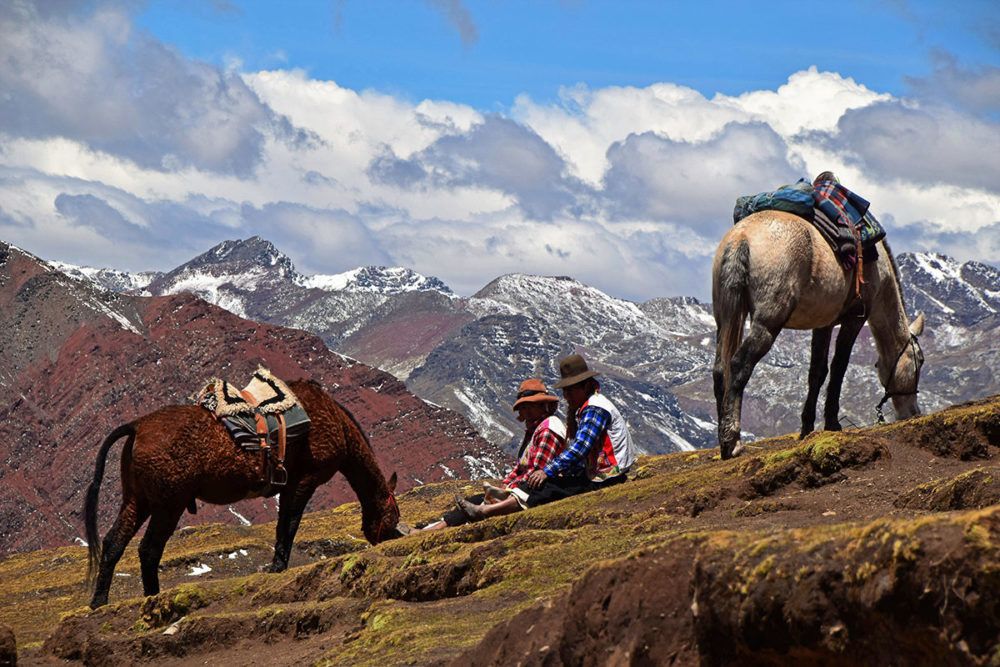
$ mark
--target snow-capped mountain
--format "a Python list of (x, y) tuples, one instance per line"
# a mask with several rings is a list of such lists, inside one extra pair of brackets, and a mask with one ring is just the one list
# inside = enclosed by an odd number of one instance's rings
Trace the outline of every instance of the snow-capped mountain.
[(906, 296), (912, 308), (934, 316), (935, 320), (952, 325), (970, 326), (984, 319), (1000, 313), (1000, 269), (977, 262), (961, 263), (949, 257), (934, 253), (916, 254), (903, 254), (898, 258), (897, 263), (909, 286)]
[[(286, 379), (310, 378), (317, 380), (354, 414), (369, 435), (383, 471), (398, 472), (399, 490), (452, 477), (494, 476), (500, 472), (507, 456), (481, 438), (462, 416), (418, 398), (393, 376), (329, 351), (316, 336), (300, 330), (249, 321), (187, 294), (151, 298), (108, 291), (88, 280), (73, 279), (37, 257), (0, 241), (0, 384), (6, 399), (0, 406), (0, 442), (5, 443), (0, 465), (0, 552), (66, 544), (80, 535), (79, 510), (93, 471), (94, 454), (99, 442), (113, 428), (162, 405), (190, 403), (189, 395), (209, 377), (219, 375), (235, 382), (246, 381), (261, 362)], [(186, 515), (184, 522), (273, 520), (277, 508), (274, 500), (257, 498), (231, 507), (201, 505), (196, 516)], [(316, 509), (356, 497), (341, 476), (319, 488), (310, 505)], [(120, 490), (116, 452), (102, 491), (102, 524), (110, 525)]]
[(439, 340), (433, 328), (416, 326), (408, 343), (400, 344), (398, 336), (364, 337), (355, 341), (349, 340), (352, 335), (369, 328), (377, 329), (403, 304), (411, 311), (442, 311), (446, 320), (455, 297), (447, 286), (437, 278), (424, 276), (406, 268), (369, 266), (334, 275), (305, 275), (298, 272), (290, 259), (267, 240), (255, 236), (244, 240), (225, 241), (199, 256), (152, 281), (145, 290), (150, 294), (161, 295), (190, 292), (245, 318), (307, 330), (317, 334), (332, 348), (352, 357), (363, 358), (403, 378)]
[(163, 274), (153, 271), (133, 273), (111, 269), (80, 266), (58, 261), (51, 261), (48, 265), (63, 273), (79, 280), (86, 280), (94, 283), (106, 290), (114, 292), (135, 292), (143, 290), (154, 280)]
[[(152, 282), (148, 288), (154, 294), (191, 290), (245, 317), (305, 329), (319, 334), (332, 349), (392, 372), (424, 399), (462, 412), (493, 443), (510, 446), (521, 433), (510, 406), (518, 381), (534, 374), (551, 383), (558, 379), (557, 359), (574, 351), (582, 352), (603, 375), (603, 387), (627, 415), (643, 450), (656, 452), (715, 445), (711, 366), (715, 350), (715, 327), (710, 306), (688, 297), (658, 298), (639, 304), (615, 298), (571, 278), (514, 274), (498, 277), (470, 298), (459, 298), (442, 282), (403, 268), (363, 267), (334, 276), (302, 276), (271, 243), (257, 237), (243, 241), (228, 241)], [(911, 317), (923, 310), (927, 316), (927, 329), (921, 340), (927, 360), (922, 376), (921, 403), (925, 411), (1000, 391), (1000, 350), (994, 339), (1000, 323), (1000, 271), (988, 265), (924, 253), (897, 256)], [(754, 373), (744, 403), (744, 430), (759, 435), (797, 431), (808, 371), (810, 333), (785, 330)], [(845, 382), (842, 404), (843, 425), (871, 423), (882, 390), (872, 368), (877, 356), (866, 328), (858, 339)]]
[(520, 380), (537, 375), (551, 383), (558, 379), (558, 358), (580, 350), (602, 374), (603, 389), (622, 410), (631, 425), (638, 446), (648, 452), (667, 452), (709, 445), (715, 436), (711, 423), (683, 411), (668, 386), (705, 363), (707, 352), (657, 321), (635, 303), (615, 298), (571, 278), (512, 274), (497, 278), (468, 300), (468, 310), (481, 315), (432, 352), (410, 376), (407, 385), (419, 395), (466, 414), (491, 441), (512, 444), (520, 439), (520, 428), (508, 404)]

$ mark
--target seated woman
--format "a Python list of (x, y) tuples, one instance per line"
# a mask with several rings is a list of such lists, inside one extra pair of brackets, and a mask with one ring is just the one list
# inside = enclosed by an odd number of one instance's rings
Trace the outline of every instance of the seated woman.
[[(469, 503), (491, 503), (503, 500), (534, 471), (542, 469), (552, 461), (565, 448), (566, 428), (561, 419), (555, 415), (559, 400), (555, 395), (549, 393), (541, 380), (532, 378), (521, 383), (513, 409), (517, 414), (517, 419), (525, 424), (525, 431), (519, 451), (516, 465), (503, 480), (499, 488), (489, 484), (484, 484), (485, 493), (468, 498)], [(421, 530), (435, 530), (449, 526), (462, 525), (470, 520), (464, 511), (456, 509), (447, 513), (439, 520), (429, 524)]]

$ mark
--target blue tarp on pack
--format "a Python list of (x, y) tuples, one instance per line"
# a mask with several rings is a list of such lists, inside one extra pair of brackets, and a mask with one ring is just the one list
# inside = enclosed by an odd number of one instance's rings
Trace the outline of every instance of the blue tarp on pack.
[(782, 186), (774, 191), (760, 193), (753, 195), (739, 197), (734, 208), (734, 224), (753, 213), (765, 210), (777, 210), (789, 212), (811, 221), (813, 217), (814, 206), (813, 185), (805, 179), (800, 179), (796, 183)]

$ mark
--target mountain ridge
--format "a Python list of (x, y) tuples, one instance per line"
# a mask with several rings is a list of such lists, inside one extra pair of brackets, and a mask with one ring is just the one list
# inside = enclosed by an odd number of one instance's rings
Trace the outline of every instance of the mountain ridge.
[[(714, 400), (709, 382), (715, 335), (711, 306), (691, 297), (661, 297), (638, 303), (616, 298), (567, 276), (544, 276), (513, 273), (495, 277), (470, 297), (457, 297), (439, 279), (427, 279), (436, 289), (388, 294), (350, 288), (349, 276), (362, 271), (363, 266), (328, 280), (322, 294), (307, 290), (309, 277), (270, 276), (247, 316), (317, 332), (329, 346), (349, 356), (393, 372), (423, 398), (465, 414), (493, 443), (513, 449), (519, 428), (507, 406), (512, 387), (529, 374), (553, 383), (558, 377), (556, 363), (560, 356), (579, 351), (603, 370), (608, 394), (619, 401), (647, 452), (714, 446)], [(925, 350), (931, 357), (921, 389), (928, 410), (1000, 390), (1000, 355), (988, 347), (986, 331), (1000, 312), (1000, 270), (979, 262), (960, 262), (942, 255), (902, 253), (896, 258), (912, 311), (924, 310), (928, 320)], [(809, 345), (807, 332), (785, 331), (762, 362), (749, 387), (744, 422), (747, 433), (761, 436), (796, 430), (805, 387)], [(843, 412), (845, 423), (870, 423), (879, 390), (873, 373), (864, 370), (874, 362), (874, 350), (866, 327), (859, 338), (845, 385)], [(266, 244), (266, 253), (279, 253), (273, 245), (257, 237), (236, 243)], [(935, 354), (947, 360), (948, 366), (933, 366)], [(224, 296), (215, 296), (215, 302), (227, 306)]]

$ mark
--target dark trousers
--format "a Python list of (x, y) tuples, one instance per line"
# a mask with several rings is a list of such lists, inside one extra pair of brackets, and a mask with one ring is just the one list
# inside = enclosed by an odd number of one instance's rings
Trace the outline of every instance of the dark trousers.
[(583, 493), (595, 491), (617, 485), (626, 480), (626, 475), (622, 474), (600, 482), (595, 482), (585, 477), (576, 476), (568, 477), (550, 477), (541, 488), (529, 492), (526, 503), (528, 507), (534, 507), (563, 499)]

